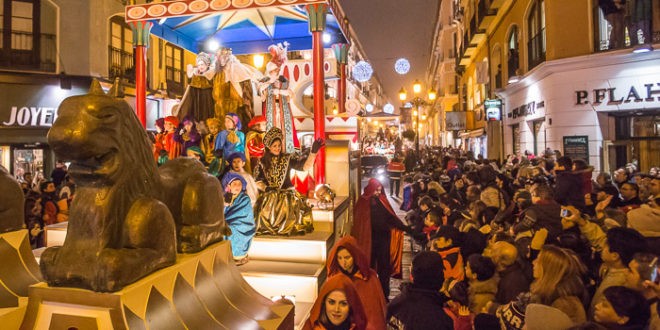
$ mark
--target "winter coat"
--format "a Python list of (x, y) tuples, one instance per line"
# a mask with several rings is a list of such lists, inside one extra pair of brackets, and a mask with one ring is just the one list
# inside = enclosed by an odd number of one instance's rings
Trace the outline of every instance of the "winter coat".
[(402, 293), (392, 300), (388, 306), (387, 318), (391, 329), (420, 330), (449, 330), (454, 328), (452, 319), (446, 313), (442, 308), (447, 300), (446, 297), (437, 291), (418, 288), (413, 284), (407, 283), (402, 286)]
[(562, 205), (571, 205), (579, 209), (583, 209), (585, 205), (584, 196), (582, 192), (582, 178), (580, 174), (577, 174), (570, 171), (558, 171), (556, 175), (555, 182), (556, 182), (554, 192), (555, 201)]
[(494, 276), (489, 279), (484, 281), (472, 280), (469, 281), (468, 293), (470, 304), (469, 308), (471, 312), (476, 314), (480, 313), (487, 303), (493, 301), (498, 288), (499, 276)]
[(513, 300), (520, 293), (529, 291), (529, 289), (532, 279), (526, 270), (520, 262), (515, 262), (515, 263), (503, 270), (498, 272), (500, 279), (495, 297), (495, 301), (499, 304), (505, 304)]
[(561, 215), (560, 217), (561, 206), (553, 200), (542, 200), (525, 210), (521, 221), (514, 226), (514, 232), (519, 233), (530, 230), (536, 231), (542, 228), (548, 229), (548, 237), (554, 239), (562, 232)]

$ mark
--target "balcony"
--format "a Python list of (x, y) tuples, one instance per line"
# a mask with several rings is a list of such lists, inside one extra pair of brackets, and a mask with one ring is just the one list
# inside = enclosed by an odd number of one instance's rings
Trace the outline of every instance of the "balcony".
[(118, 77), (122, 79), (126, 79), (130, 83), (135, 83), (135, 73), (134, 58), (133, 54), (111, 46), (109, 46), (109, 77), (113, 79)]
[(491, 5), (491, 0), (481, 0), (478, 4), (477, 10), (477, 14), (479, 26), (479, 29), (485, 31), (492, 24), (495, 19), (497, 14), (497, 9), (489, 8)]
[[(12, 45), (3, 45), (0, 39), (0, 69), (52, 72), (56, 71), (57, 56), (56, 45), (57, 36), (53, 34), (41, 34), (35, 35), (29, 32), (11, 31), (10, 39)], [(4, 36), (4, 31), (0, 29), (0, 36)]]
[(532, 69), (541, 63), (545, 61), (546, 57), (546, 52), (545, 47), (546, 43), (545, 36), (545, 29), (541, 29), (533, 38), (528, 41), (528, 70)]
[(470, 21), (470, 25), (469, 32), (470, 33), (469, 38), (470, 42), (470, 46), (474, 45), (476, 51), (476, 49), (477, 45), (484, 41), (486, 36), (485, 32), (487, 32), (485, 30), (478, 27), (476, 14)]
[(602, 12), (598, 6), (594, 6), (593, 21), (595, 36), (595, 52), (618, 49), (629, 48), (635, 48), (641, 45), (647, 45), (660, 43), (660, 5), (655, 4), (656, 1), (651, 1), (652, 5), (645, 19), (639, 21), (633, 25), (627, 25), (623, 23), (623, 28), (618, 33), (613, 30), (611, 25), (605, 18)]

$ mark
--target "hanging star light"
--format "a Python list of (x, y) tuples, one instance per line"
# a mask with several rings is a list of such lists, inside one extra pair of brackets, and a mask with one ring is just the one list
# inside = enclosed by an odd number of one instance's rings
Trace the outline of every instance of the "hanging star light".
[(370, 64), (365, 61), (360, 61), (353, 67), (352, 72), (354, 78), (359, 82), (364, 82), (368, 81), (371, 77), (373, 73), (373, 70)]
[(395, 63), (395, 70), (398, 74), (403, 75), (408, 73), (410, 69), (410, 64), (408, 60), (404, 58), (399, 58)]
[(383, 112), (387, 113), (388, 114), (392, 114), (394, 111), (394, 106), (390, 103), (386, 103), (383, 108)]

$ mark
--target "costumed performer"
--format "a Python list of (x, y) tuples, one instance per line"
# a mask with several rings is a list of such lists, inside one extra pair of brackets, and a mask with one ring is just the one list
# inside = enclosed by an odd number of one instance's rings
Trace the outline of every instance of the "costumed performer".
[(194, 146), (198, 147), (200, 146), (201, 136), (196, 127), (195, 122), (191, 116), (186, 116), (182, 121), (174, 136), (175, 141), (181, 144), (182, 148), (182, 155), (185, 156), (187, 155), (187, 149)]
[(250, 200), (245, 191), (247, 185), (242, 176), (236, 173), (228, 172), (222, 179), (222, 184), (225, 190), (225, 208), (224, 212), (225, 220), (231, 231), (231, 235), (225, 238), (231, 242), (233, 257), (236, 264), (240, 266), (248, 262), (248, 253), (255, 231), (255, 225), (252, 206)]
[(264, 191), (259, 198), (255, 206), (257, 229), (257, 234), (283, 235), (300, 234), (312, 231), (311, 208), (307, 205), (304, 197), (294, 189), (290, 179), (290, 173), (292, 169), (307, 171), (312, 168), (318, 151), (324, 144), (323, 139), (318, 139), (312, 144), (311, 152), (306, 158), (296, 154), (285, 153), (282, 144), (283, 136), (279, 128), (273, 127), (265, 135), (263, 139), (266, 151), (254, 170), (254, 176), (260, 190)]
[(167, 161), (167, 152), (164, 147), (165, 143), (165, 137), (166, 133), (165, 128), (165, 118), (159, 118), (155, 120), (156, 133), (154, 134), (153, 151), (153, 155), (155, 160), (159, 166)]
[(180, 143), (175, 140), (175, 136), (177, 133), (177, 129), (179, 125), (179, 119), (175, 116), (167, 116), (164, 121), (166, 121), (164, 125), (165, 129), (164, 148), (167, 153), (167, 158), (172, 159), (181, 156), (182, 147), (181, 143)]
[(280, 44), (269, 46), (269, 51), (273, 57), (266, 65), (266, 76), (259, 82), (259, 91), (262, 98), (262, 113), (265, 114), (267, 122), (267, 129), (274, 127), (279, 128), (284, 133), (283, 140), (283, 150), (287, 153), (292, 153), (300, 147), (289, 101), (292, 92), (289, 88), (289, 83), (287, 78), (282, 75), (282, 71), (287, 59), (287, 51), (288, 43)]
[(207, 118), (214, 117), (214, 100), (212, 95), (213, 85), (212, 80), (215, 73), (211, 68), (211, 55), (201, 52), (197, 55), (195, 68), (189, 63), (187, 67), (187, 76), (191, 80), (182, 98), (177, 115), (180, 120), (187, 116), (192, 117), (195, 121), (203, 123)]
[(253, 85), (263, 78), (263, 74), (254, 67), (241, 63), (236, 56), (232, 55), (232, 49), (224, 47), (217, 51), (214, 66), (215, 75), (213, 79), (213, 98), (215, 101), (215, 116), (222, 119), (227, 113), (232, 112), (237, 113), (243, 123), (249, 122), (254, 116), (253, 104), (254, 100)]
[(228, 113), (225, 117), (225, 129), (218, 134), (215, 141), (214, 150), (215, 157), (222, 158), (221, 165), (221, 173), (225, 173), (224, 169), (226, 166), (227, 159), (229, 155), (235, 152), (245, 152), (245, 137), (244, 133), (240, 131), (241, 127), (241, 123), (237, 114), (233, 113)]
[(220, 175), (219, 170), (219, 162), (215, 162), (211, 164), (208, 164), (205, 159), (205, 156), (201, 148), (197, 146), (192, 146), (186, 150), (186, 156), (190, 158), (194, 158), (200, 161), (204, 166), (209, 174), (217, 177)]
[(208, 118), (206, 121), (206, 125), (208, 129), (208, 133), (203, 135), (201, 140), (200, 147), (204, 155), (205, 162), (208, 164), (208, 168), (211, 168), (219, 170), (221, 165), (221, 160), (214, 154), (215, 148), (215, 142), (218, 135), (222, 128), (222, 124), (219, 119), (215, 118)]
[(336, 329), (357, 330), (365, 330), (369, 321), (364, 311), (363, 304), (353, 284), (349, 278), (341, 274), (330, 278), (324, 283), (316, 300), (310, 312), (310, 316), (303, 326), (303, 330), (332, 330)]
[(376, 178), (371, 178), (357, 202), (354, 208), (354, 222), (351, 235), (355, 237), (361, 249), (367, 256), (371, 266), (377, 272), (385, 297), (389, 297), (390, 289), (390, 277), (400, 278), (402, 269), (403, 231), (410, 232), (410, 228), (403, 224), (392, 208), (384, 192), (382, 184)]
[(377, 330), (386, 329), (386, 323), (385, 318), (387, 310), (387, 304), (379, 281), (376, 272), (370, 268), (366, 255), (359, 247), (355, 238), (349, 235), (343, 237), (335, 244), (330, 253), (327, 263), (327, 272), (329, 277), (346, 275), (351, 279), (363, 304), (366, 316), (368, 321), (366, 329), (370, 329)]
[(250, 172), (252, 172), (252, 168), (256, 165), (263, 155), (264, 151), (263, 137), (266, 131), (266, 117), (260, 115), (252, 118), (252, 119), (248, 124), (249, 129), (250, 129), (246, 135), (246, 162), (245, 169)]
[(245, 154), (240, 152), (235, 152), (228, 156), (227, 161), (229, 165), (229, 173), (235, 173), (241, 175), (246, 182), (246, 192), (249, 197), (251, 201), (251, 205), (254, 206), (256, 202), (258, 195), (258, 190), (256, 182), (251, 174), (247, 172), (244, 168), (245, 162)]

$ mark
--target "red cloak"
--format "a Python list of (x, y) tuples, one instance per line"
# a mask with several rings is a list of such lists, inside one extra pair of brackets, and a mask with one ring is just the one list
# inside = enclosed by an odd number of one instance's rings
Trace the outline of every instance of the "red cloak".
[[(372, 229), (371, 224), (371, 209), (370, 200), (379, 186), (381, 189), (381, 194), (377, 197), (387, 211), (397, 218), (396, 214), (388, 201), (381, 183), (374, 178), (371, 178), (357, 202), (354, 208), (354, 212), (353, 225), (351, 235), (355, 237), (361, 250), (364, 252), (369, 266), (371, 263), (371, 233)], [(403, 231), (393, 228), (391, 231), (390, 254), (391, 277), (397, 278), (401, 278), (402, 272), (403, 239), (404, 235)]]
[(355, 287), (350, 278), (342, 274), (338, 274), (327, 279), (321, 288), (318, 296), (310, 312), (310, 316), (303, 326), (303, 330), (324, 329), (319, 321), (326, 296), (333, 291), (338, 290), (343, 291), (347, 298), (350, 308), (350, 316), (352, 325), (351, 329), (360, 330), (365, 330), (366, 328), (367, 321), (363, 306)]
[(329, 255), (327, 263), (327, 271), (328, 277), (337, 276), (343, 276), (336, 258), (338, 250), (342, 248), (346, 249), (353, 258), (354, 266), (358, 270), (351, 278), (363, 305), (367, 320), (367, 330), (379, 330), (386, 329), (386, 322), (385, 320), (387, 309), (386, 303), (382, 288), (375, 271), (370, 268), (367, 258), (359, 247), (355, 238), (351, 236), (344, 236), (333, 247)]

